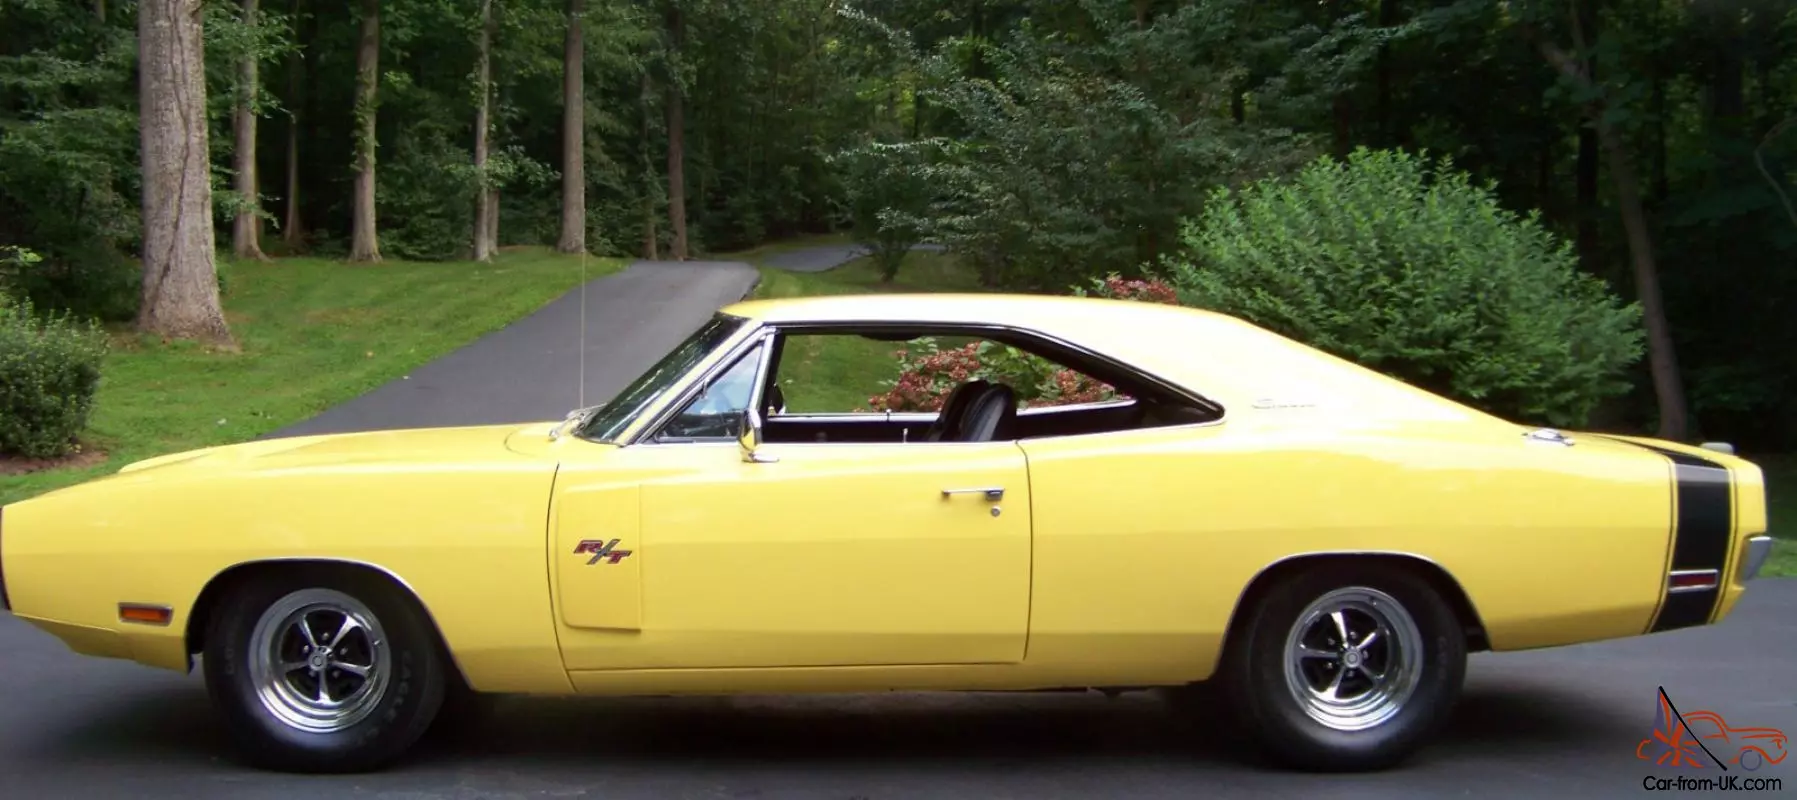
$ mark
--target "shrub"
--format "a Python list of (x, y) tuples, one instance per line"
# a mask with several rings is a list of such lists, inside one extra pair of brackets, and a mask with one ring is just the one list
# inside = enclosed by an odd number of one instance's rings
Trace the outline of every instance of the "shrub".
[(122, 322), (134, 319), (140, 306), (141, 268), (105, 243), (83, 242), (63, 246), (53, 251), (18, 251), (25, 256), (15, 256), (11, 262), (0, 253), (0, 288), (15, 297), (30, 299), (36, 308), (57, 310), (109, 322)]
[(918, 145), (870, 141), (857, 148), (833, 155), (829, 161), (839, 174), (846, 197), (853, 240), (866, 249), (878, 268), (883, 282), (892, 283), (911, 248), (923, 240), (926, 215), (934, 187), (922, 168), (927, 156)]
[(27, 270), (42, 262), (42, 257), (30, 249), (12, 246), (0, 246), (0, 299), (17, 292), (22, 292)]
[(99, 382), (101, 363), (106, 351), (106, 339), (92, 323), (80, 322), (65, 314), (39, 316), (29, 301), (0, 301), (0, 454), (49, 459), (71, 452), (85, 426)]
[(897, 350), (898, 378), (887, 382), (888, 392), (868, 398), (875, 411), (939, 411), (954, 388), (962, 382), (979, 378), (1008, 385), (1017, 391), (1019, 402), (1026, 407), (1043, 407), (1100, 402), (1118, 396), (1114, 388), (1075, 370), (1067, 369), (1017, 348), (985, 340), (945, 349), (932, 336), (916, 340), (916, 348)]
[(1159, 278), (1139, 279), (1125, 279), (1113, 272), (1105, 278), (1092, 280), (1089, 287), (1075, 287), (1073, 293), (1077, 296), (1089, 296), (1167, 304), (1179, 304), (1177, 292), (1174, 286)]
[[(1016, 390), (1025, 407), (1044, 407), (1102, 402), (1118, 397), (1118, 392), (1111, 386), (1075, 370), (1063, 368), (1037, 356), (1004, 344), (983, 340), (944, 350), (933, 336), (915, 340), (916, 350), (902, 349), (895, 353), (899, 363), (898, 378), (887, 382), (888, 392), (868, 398), (875, 411), (939, 411), (950, 393), (960, 383), (977, 378), (1006, 384)], [(1159, 279), (1125, 279), (1115, 273), (1101, 279), (1094, 279), (1088, 287), (1073, 287), (1073, 295), (1172, 304), (1178, 303), (1173, 285)]]
[(1343, 162), (1321, 158), (1289, 180), (1267, 180), (1234, 193), (1221, 189), (1183, 235), (1193, 259), (1167, 264), (1182, 303), (1229, 313), (1390, 375), (1503, 416), (1569, 426), (1581, 425), (1601, 399), (1628, 390), (1620, 374), (1642, 354), (1639, 309), (1616, 299), (1598, 279), (1579, 273), (1571, 247), (1542, 227), (1536, 214), (1523, 217), (1503, 209), (1489, 187), (1476, 186), (1447, 160), (1432, 166), (1424, 156), (1360, 149)]

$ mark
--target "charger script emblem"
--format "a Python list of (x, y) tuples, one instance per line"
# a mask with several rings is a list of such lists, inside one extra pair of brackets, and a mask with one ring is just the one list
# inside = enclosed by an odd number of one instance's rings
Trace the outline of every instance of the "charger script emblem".
[(603, 559), (609, 559), (609, 564), (617, 564), (624, 558), (632, 554), (632, 550), (619, 550), (615, 549), (621, 540), (615, 538), (608, 541), (596, 540), (582, 540), (573, 551), (576, 554), (591, 554), (592, 558), (586, 564), (590, 566), (598, 563)]

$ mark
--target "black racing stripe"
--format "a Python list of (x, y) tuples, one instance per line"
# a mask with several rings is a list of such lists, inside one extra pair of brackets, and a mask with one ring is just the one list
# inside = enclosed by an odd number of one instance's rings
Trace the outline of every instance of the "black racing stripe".
[(1615, 439), (1660, 454), (1671, 462), (1674, 470), (1676, 509), (1672, 532), (1673, 540), (1671, 571), (1716, 569), (1718, 577), (1717, 588), (1699, 592), (1667, 592), (1650, 628), (1650, 632), (1659, 632), (1707, 624), (1719, 606), (1733, 534), (1733, 494), (1732, 477), (1726, 467), (1708, 458), (1638, 442)]
[(1708, 623), (1720, 598), (1720, 587), (1704, 591), (1667, 594), (1649, 631), (1655, 633), (1704, 625)]
[(1677, 535), (1671, 569), (1676, 570), (1705, 569), (1724, 569), (1729, 554), (1733, 523), (1732, 477), (1726, 468), (1713, 461), (1649, 445), (1641, 445), (1665, 456), (1674, 463), (1677, 495)]

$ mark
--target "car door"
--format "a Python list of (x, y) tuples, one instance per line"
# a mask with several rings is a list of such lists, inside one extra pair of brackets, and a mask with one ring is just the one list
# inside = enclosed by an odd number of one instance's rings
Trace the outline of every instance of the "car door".
[[(570, 670), (1014, 663), (1023, 659), (1029, 624), (1031, 549), (1031, 501), (1025, 456), (1015, 442), (850, 444), (770, 443), (759, 446), (753, 464), (716, 427), (721, 412), (747, 407), (751, 391), (720, 405), (718, 392), (706, 392), (670, 422), (708, 435), (666, 438), (605, 453), (602, 466), (565, 465), (558, 486), (554, 555), (565, 659)], [(753, 351), (717, 379), (716, 386), (736, 386), (729, 373), (753, 367), (760, 354)], [(608, 547), (629, 557), (594, 556)]]

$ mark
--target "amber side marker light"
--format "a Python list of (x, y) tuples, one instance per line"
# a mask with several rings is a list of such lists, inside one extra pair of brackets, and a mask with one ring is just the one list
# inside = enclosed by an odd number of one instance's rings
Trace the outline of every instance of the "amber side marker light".
[(121, 603), (119, 607), (119, 618), (121, 622), (162, 626), (167, 626), (172, 618), (172, 611), (169, 607), (143, 604)]

